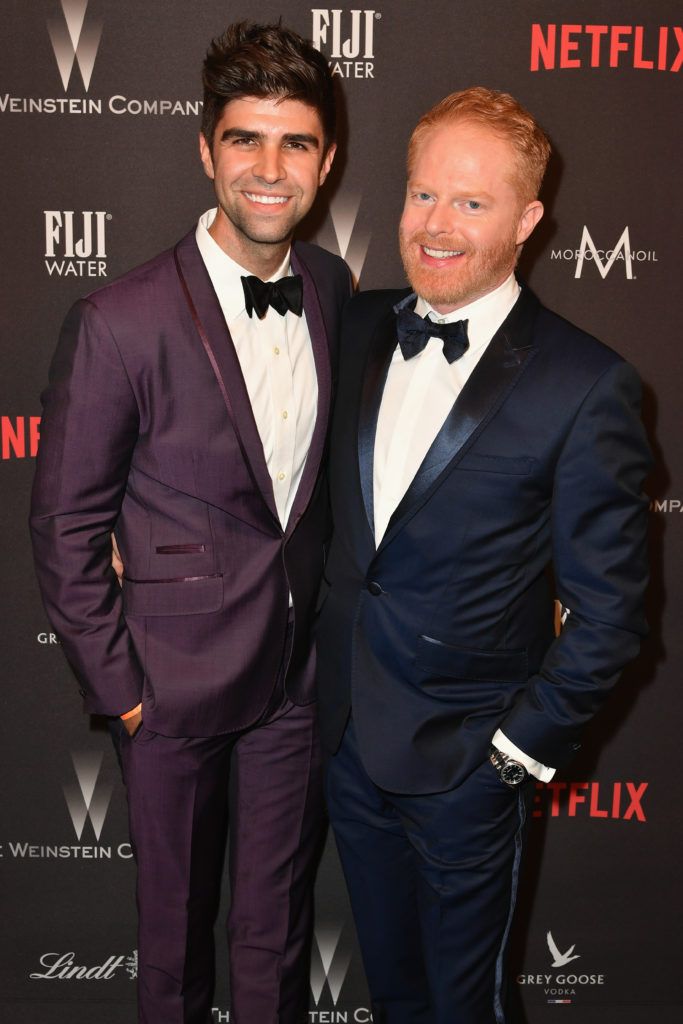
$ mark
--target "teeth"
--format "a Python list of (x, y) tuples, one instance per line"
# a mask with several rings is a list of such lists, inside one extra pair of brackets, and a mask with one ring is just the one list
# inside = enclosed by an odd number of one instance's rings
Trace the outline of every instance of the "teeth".
[(442, 259), (464, 254), (462, 251), (449, 251), (433, 249), (423, 245), (423, 251), (432, 258)]
[(283, 204), (287, 202), (288, 196), (277, 196), (245, 193), (250, 200), (261, 204), (268, 205)]

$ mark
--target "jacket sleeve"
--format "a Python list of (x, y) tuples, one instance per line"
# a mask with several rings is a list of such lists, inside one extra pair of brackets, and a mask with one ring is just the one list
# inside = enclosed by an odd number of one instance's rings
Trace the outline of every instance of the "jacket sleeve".
[(122, 615), (121, 592), (111, 564), (111, 535), (121, 507), (131, 460), (138, 435), (138, 410), (133, 391), (112, 333), (96, 305), (86, 300), (77, 303), (67, 316), (50, 370), (49, 384), (42, 397), (44, 411), (32, 499), (30, 524), (37, 574), (46, 610), (79, 683), (87, 712), (109, 715), (124, 713), (141, 700), (143, 673)]
[(640, 380), (631, 366), (621, 361), (609, 367), (594, 384), (577, 413), (556, 466), (552, 503), (552, 546), (557, 595), (569, 614), (559, 637), (552, 643), (539, 672), (530, 679), (522, 696), (500, 726), (505, 735), (532, 758), (556, 768), (565, 764), (579, 747), (582, 728), (604, 701), (626, 664), (638, 654), (641, 636), (648, 632), (642, 608), (647, 581), (647, 532), (648, 500), (641, 488), (650, 467), (650, 455), (640, 416)]

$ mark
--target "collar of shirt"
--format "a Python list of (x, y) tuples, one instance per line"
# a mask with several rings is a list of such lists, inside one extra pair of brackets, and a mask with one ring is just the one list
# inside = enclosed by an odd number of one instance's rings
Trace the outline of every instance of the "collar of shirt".
[(474, 301), (447, 314), (440, 314), (424, 299), (418, 296), (415, 307), (415, 312), (422, 317), (428, 317), (434, 321), (447, 323), (463, 320), (468, 320), (468, 336), (470, 344), (470, 353), (474, 353), (488, 344), (513, 307), (520, 293), (520, 287), (513, 272), (505, 281), (491, 292)]
[[(196, 241), (228, 325), (234, 322), (245, 310), (244, 292), (241, 280), (241, 276), (248, 276), (252, 273), (240, 265), (227, 254), (212, 237), (209, 231), (218, 210), (214, 208), (205, 212), (200, 216), (196, 230)], [(288, 251), (280, 267), (268, 280), (277, 280), (290, 274), (290, 251)]]

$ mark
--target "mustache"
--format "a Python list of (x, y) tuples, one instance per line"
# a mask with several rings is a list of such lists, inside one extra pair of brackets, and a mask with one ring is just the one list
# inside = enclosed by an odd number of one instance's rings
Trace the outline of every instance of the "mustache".
[(409, 236), (404, 236), (404, 241), (414, 244), (434, 249), (440, 249), (446, 251), (468, 252), (469, 248), (468, 244), (461, 239), (451, 236), (438, 237), (436, 238), (418, 232)]

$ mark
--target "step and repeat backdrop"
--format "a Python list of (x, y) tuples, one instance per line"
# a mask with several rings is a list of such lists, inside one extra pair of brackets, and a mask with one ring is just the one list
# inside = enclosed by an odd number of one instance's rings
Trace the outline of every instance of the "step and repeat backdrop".
[[(403, 284), (395, 232), (403, 202), (405, 143), (418, 116), (446, 93), (475, 83), (510, 91), (535, 113), (552, 138), (555, 152), (545, 190), (546, 216), (524, 254), (520, 271), (545, 303), (613, 346), (637, 367), (645, 383), (645, 418), (658, 465), (649, 482), (653, 576), (649, 599), (650, 637), (570, 769), (537, 792), (513, 962), (521, 1019), (531, 1024), (672, 1024), (680, 1019), (681, 689), (683, 484), (680, 273), (683, 49), (683, 9), (677, 0), (369, 0), (375, 7), (317, 7), (300, 0), (252, 3), (217, 0), (5, 0), (0, 11), (2, 175), (1, 457), (3, 807), (0, 823), (1, 936), (0, 1017), (15, 1024), (124, 1024), (134, 1019), (136, 952), (133, 861), (127, 835), (125, 795), (104, 723), (82, 715), (75, 685), (41, 605), (32, 569), (26, 522), (34, 459), (40, 442), (40, 395), (61, 320), (71, 302), (174, 243), (213, 202), (198, 156), (201, 63), (209, 40), (236, 19), (278, 20), (309, 37), (328, 58), (337, 79), (342, 109), (339, 156), (303, 234), (347, 258), (361, 289)], [(366, 1023), (372, 1019), (353, 924), (332, 843), (320, 865), (309, 1021)], [(213, 1020), (230, 1021), (225, 965), (219, 963)], [(218, 958), (227, 956), (219, 920)]]

